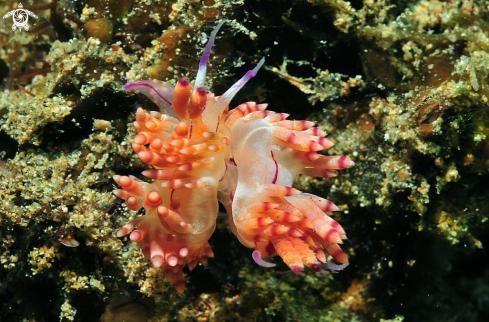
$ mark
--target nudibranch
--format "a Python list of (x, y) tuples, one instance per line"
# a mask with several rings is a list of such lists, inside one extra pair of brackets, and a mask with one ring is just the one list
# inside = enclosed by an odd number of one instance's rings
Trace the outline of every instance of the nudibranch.
[[(135, 211), (144, 208), (145, 214), (131, 221), (118, 231), (117, 237), (129, 235), (132, 241), (141, 242), (142, 254), (162, 271), (178, 292), (184, 292), (185, 284), (182, 269), (187, 265), (190, 270), (214, 255), (208, 241), (215, 229), (219, 202), (226, 208), (232, 230), (244, 245), (255, 249), (252, 256), (259, 265), (274, 266), (261, 258), (279, 255), (294, 272), (300, 274), (305, 266), (321, 272), (323, 268), (340, 269), (347, 264), (347, 257), (338, 245), (346, 236), (340, 225), (329, 216), (338, 209), (332, 202), (313, 195), (301, 192), (291, 187), (293, 179), (299, 174), (333, 178), (335, 171), (353, 166), (353, 162), (343, 156), (326, 156), (316, 153), (332, 146), (331, 142), (324, 138), (325, 133), (308, 121), (289, 121), (286, 114), (267, 111), (266, 104), (244, 103), (229, 112), (229, 104), (235, 95), (258, 71), (264, 63), (263, 59), (220, 97), (206, 91), (204, 82), (211, 50), (222, 21), (212, 32), (202, 55), (194, 84), (185, 79), (179, 79), (175, 87), (160, 81), (140, 81), (127, 83), (124, 87), (127, 92), (141, 93), (149, 98), (159, 107), (161, 112), (145, 112), (142, 108), (137, 109), (134, 125), (137, 132), (131, 147), (141, 160), (153, 168), (142, 172), (152, 182), (146, 182), (132, 176), (114, 176), (114, 180), (122, 189), (114, 190), (114, 194), (125, 201), (128, 208)], [(343, 265), (328, 263), (325, 251)]]

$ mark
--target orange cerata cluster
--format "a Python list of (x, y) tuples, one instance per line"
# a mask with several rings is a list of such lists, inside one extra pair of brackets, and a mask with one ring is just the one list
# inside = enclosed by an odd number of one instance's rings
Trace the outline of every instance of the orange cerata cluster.
[(333, 143), (324, 137), (325, 133), (309, 121), (287, 120), (289, 115), (266, 110), (267, 105), (247, 102), (229, 111), (230, 100), (257, 72), (264, 63), (263, 59), (220, 97), (207, 92), (204, 85), (209, 55), (222, 21), (213, 31), (201, 58), (197, 75), (193, 85), (185, 79), (180, 79), (174, 87), (160, 81), (140, 81), (127, 83), (124, 90), (145, 95), (160, 107), (161, 112), (147, 112), (139, 107), (134, 125), (138, 133), (134, 138), (132, 148), (142, 161), (153, 168), (141, 173), (150, 180), (144, 181), (132, 176), (113, 176), (120, 188), (113, 193), (125, 201), (128, 208), (135, 211), (144, 208), (145, 214), (129, 222), (118, 231), (117, 237), (129, 236), (132, 241), (141, 242), (142, 254), (158, 267), (179, 292), (184, 292), (185, 284), (182, 270), (187, 264), (190, 270), (214, 255), (208, 241), (215, 229), (220, 202), (227, 211), (231, 229), (243, 245), (254, 249), (252, 257), (260, 266), (271, 267), (275, 265), (262, 259), (278, 255), (296, 274), (301, 274), (305, 266), (315, 271), (340, 270), (347, 266), (349, 259), (339, 246), (346, 235), (341, 225), (329, 216), (340, 209), (330, 201), (309, 193), (305, 193), (291, 187), (294, 178), (299, 174), (327, 178), (336, 176), (335, 171), (351, 167), (354, 163), (344, 156), (328, 156), (317, 153), (332, 147)]

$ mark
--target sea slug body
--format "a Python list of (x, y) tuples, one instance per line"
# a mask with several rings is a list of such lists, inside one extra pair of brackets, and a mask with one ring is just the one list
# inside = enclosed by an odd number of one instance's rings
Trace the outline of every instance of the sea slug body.
[(346, 238), (344, 230), (337, 222), (330, 218), (331, 212), (340, 210), (332, 202), (314, 195), (301, 192), (291, 187), (294, 178), (299, 174), (304, 174), (323, 177), (335, 177), (334, 170), (346, 169), (354, 164), (348, 158), (340, 156), (324, 156), (316, 153), (332, 146), (332, 142), (324, 138), (324, 132), (314, 127), (312, 122), (286, 120), (288, 115), (257, 110), (252, 112), (230, 124), (233, 136), (232, 154), (238, 169), (238, 183), (234, 195), (232, 207), (233, 216), (237, 236), (244, 245), (255, 248), (254, 259), (264, 266), (272, 266), (262, 261), (262, 257), (279, 255), (294, 272), (301, 275), (304, 265), (321, 273), (325, 267), (340, 269), (344, 267), (331, 265), (326, 260), (324, 249), (338, 262), (347, 264), (347, 257), (338, 245)]
[(331, 142), (324, 138), (325, 133), (308, 121), (289, 121), (286, 114), (267, 111), (266, 104), (244, 103), (229, 112), (229, 104), (232, 98), (257, 72), (264, 63), (263, 59), (219, 98), (205, 91), (204, 85), (208, 58), (221, 22), (213, 31), (203, 53), (194, 85), (182, 78), (175, 87), (160, 81), (140, 81), (127, 83), (124, 90), (147, 95), (162, 111), (147, 113), (138, 108), (134, 125), (137, 131), (132, 147), (142, 161), (153, 167), (142, 174), (153, 181), (149, 183), (130, 176), (114, 176), (114, 180), (122, 189), (115, 190), (114, 194), (125, 201), (130, 210), (145, 209), (145, 214), (122, 227), (117, 234), (118, 238), (129, 234), (132, 241), (141, 242), (142, 252), (165, 276), (179, 292), (184, 292), (185, 284), (182, 270), (187, 264), (191, 271), (198, 263), (205, 263), (213, 254), (208, 241), (215, 229), (219, 202), (226, 208), (232, 230), (244, 245), (255, 249), (253, 257), (261, 266), (274, 266), (261, 258), (279, 255), (294, 272), (301, 274), (304, 265), (320, 273), (325, 268), (340, 269), (346, 266), (328, 263), (324, 250), (340, 263), (347, 264), (347, 257), (338, 245), (346, 236), (340, 225), (329, 216), (339, 209), (330, 201), (291, 188), (292, 181), (299, 174), (326, 177), (336, 176), (334, 171), (350, 167), (354, 163), (347, 158), (339, 156), (324, 156), (317, 153), (332, 146)]

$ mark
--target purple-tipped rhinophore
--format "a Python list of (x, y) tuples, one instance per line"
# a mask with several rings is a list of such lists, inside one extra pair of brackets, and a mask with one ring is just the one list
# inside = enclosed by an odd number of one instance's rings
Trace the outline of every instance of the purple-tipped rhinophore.
[(125, 91), (126, 91), (144, 94), (159, 107), (161, 112), (168, 114), (176, 118), (178, 118), (173, 111), (171, 107), (173, 96), (174, 88), (167, 83), (155, 80), (149, 81), (142, 81), (130, 82), (123, 86)]
[(252, 257), (257, 264), (263, 267), (265, 267), (267, 268), (276, 266), (276, 264), (270, 263), (263, 260), (259, 251), (255, 250), (252, 254)]
[(265, 61), (265, 58), (262, 58), (253, 70), (249, 70), (244, 76), (233, 85), (221, 96), (216, 104), (213, 109), (220, 110), (218, 109), (224, 110), (225, 106), (229, 104), (232, 99), (237, 93), (252, 77), (256, 76), (257, 72), (261, 68)]
[(203, 52), (199, 65), (198, 73), (197, 73), (194, 85), (195, 88), (202, 87), (204, 86), (205, 78), (206, 77), (207, 63), (209, 59), (211, 50), (215, 40), (216, 35), (220, 28), (224, 23), (224, 21), (220, 22), (211, 33), (209, 40)]
[(230, 103), (233, 98), (237, 93), (252, 77), (256, 76), (257, 72), (261, 68), (265, 61), (265, 58), (262, 58), (259, 62), (254, 69), (250, 70), (239, 80), (233, 85), (223, 94), (212, 108), (205, 109), (203, 113), (203, 117), (204, 121), (210, 129), (214, 129), (218, 125), (219, 117)]

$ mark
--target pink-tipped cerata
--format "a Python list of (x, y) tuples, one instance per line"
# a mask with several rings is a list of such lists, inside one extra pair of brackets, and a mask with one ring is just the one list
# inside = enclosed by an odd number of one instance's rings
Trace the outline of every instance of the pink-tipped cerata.
[(160, 107), (160, 112), (147, 112), (138, 107), (133, 125), (137, 133), (130, 144), (140, 160), (152, 168), (142, 172), (148, 179), (142, 180), (133, 176), (114, 176), (114, 181), (121, 187), (113, 193), (124, 201), (128, 209), (136, 211), (144, 208), (145, 212), (119, 229), (117, 237), (129, 236), (130, 241), (140, 242), (143, 256), (156, 266), (180, 293), (185, 289), (183, 268), (193, 269), (199, 264), (205, 264), (214, 254), (208, 241), (215, 229), (220, 200), (229, 215), (231, 229), (245, 246), (253, 248), (252, 258), (259, 266), (270, 267), (276, 266), (262, 258), (278, 256), (298, 275), (302, 275), (305, 267), (322, 274), (325, 269), (340, 270), (348, 265), (347, 256), (340, 246), (346, 237), (344, 229), (331, 216), (340, 209), (330, 201), (292, 188), (292, 181), (299, 174), (328, 178), (336, 176), (336, 171), (351, 167), (354, 163), (346, 157), (320, 154), (334, 144), (325, 137), (325, 132), (314, 126), (313, 122), (302, 120), (288, 120), (289, 114), (266, 111), (267, 105), (246, 102), (231, 110), (228, 105), (235, 95), (258, 71), (264, 63), (263, 58), (220, 97), (207, 92), (205, 85), (207, 65), (221, 22), (212, 32), (201, 58), (197, 75), (194, 83), (185, 79), (178, 80), (175, 87), (160, 81), (144, 81), (130, 82), (124, 86), (125, 91), (143, 94)]
[[(233, 195), (232, 210), (234, 229), (241, 242), (247, 246), (255, 248), (253, 259), (262, 266), (264, 257), (279, 255), (294, 273), (301, 275), (305, 266), (321, 273), (323, 267), (334, 269), (346, 267), (334, 264), (326, 265), (325, 252), (341, 264), (348, 263), (347, 257), (340, 247), (346, 237), (345, 231), (340, 224), (331, 218), (332, 213), (340, 209), (330, 201), (311, 194), (301, 192), (291, 187), (294, 178), (299, 174), (314, 175), (322, 177), (331, 177), (335, 175), (333, 171), (351, 167), (354, 163), (344, 156), (325, 156), (317, 153), (331, 147), (333, 143), (324, 137), (325, 133), (314, 127), (312, 122), (304, 121), (287, 121), (288, 115), (279, 113), (265, 113), (255, 108), (253, 104), (247, 103), (229, 112), (228, 124), (233, 134), (232, 157), (238, 168), (237, 186)], [(253, 167), (242, 166), (253, 163)]]

